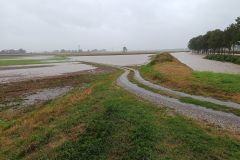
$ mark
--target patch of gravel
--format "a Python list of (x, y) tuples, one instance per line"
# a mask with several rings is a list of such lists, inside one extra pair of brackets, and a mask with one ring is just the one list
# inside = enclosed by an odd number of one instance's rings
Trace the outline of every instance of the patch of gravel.
[(144, 99), (155, 103), (159, 105), (174, 109), (177, 112), (187, 117), (192, 118), (198, 120), (205, 121), (212, 124), (216, 125), (225, 129), (229, 129), (237, 131), (240, 131), (240, 117), (237, 116), (232, 114), (205, 108), (200, 106), (198, 106), (191, 104), (186, 104), (179, 101), (179, 100), (163, 96), (159, 94), (155, 93), (152, 92), (139, 87), (136, 85), (130, 82), (128, 79), (129, 70), (125, 70), (125, 73), (121, 75), (117, 81), (118, 85), (122, 87), (128, 91)]
[(194, 99), (200, 100), (201, 101), (205, 101), (220, 105), (223, 105), (227, 107), (238, 109), (240, 109), (240, 104), (229, 101), (224, 101), (216, 99), (210, 97), (206, 97), (200, 96), (192, 95), (185, 93), (177, 91), (172, 90), (168, 88), (166, 88), (162, 86), (154, 84), (142, 78), (138, 70), (127, 68), (135, 72), (134, 77), (138, 82), (139, 82), (151, 88), (167, 92), (171, 94), (174, 94), (183, 97), (190, 97)]

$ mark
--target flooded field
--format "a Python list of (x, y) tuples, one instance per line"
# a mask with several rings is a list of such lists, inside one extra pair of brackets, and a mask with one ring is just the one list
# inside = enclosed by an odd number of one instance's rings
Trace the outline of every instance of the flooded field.
[(2, 70), (0, 66), (0, 83), (5, 83), (19, 81), (26, 80), (34, 78), (44, 77), (61, 75), (63, 74), (76, 72), (95, 69), (95, 68), (97, 68), (90, 65), (83, 64), (76, 62), (69, 62), (67, 63), (54, 63), (50, 64), (32, 65), (21, 65), (7, 68), (5, 67), (2, 68)]
[(199, 71), (209, 71), (214, 72), (225, 73), (240, 74), (240, 65), (233, 64), (231, 63), (227, 63), (216, 61), (204, 59), (204, 55), (200, 55), (184, 52), (180, 52), (178, 53), (172, 53), (172, 55), (182, 62), (194, 70)]
[[(0, 67), (0, 83), (5, 83), (18, 81), (27, 80), (33, 78), (52, 76), (55, 76), (67, 73), (71, 73), (75, 72), (95, 69), (95, 67), (77, 62), (77, 61), (81, 61), (99, 63), (111, 65), (124, 66), (134, 65), (138, 65), (146, 63), (149, 61), (149, 54), (143, 54), (141, 55), (125, 55), (103, 56), (78, 56), (66, 57), (67, 60), (56, 59), (52, 56), (30, 56), (16, 57), (8, 58), (11, 60), (15, 59), (16, 60), (44, 60), (45, 64), (18, 65), (12, 65), (4, 66)], [(8, 59), (4, 59), (5, 60), (9, 60)]]
[[(121, 66), (138, 65), (146, 63), (149, 61), (150, 55), (148, 54), (143, 54), (141, 55), (125, 55), (103, 56), (78, 56), (66, 57), (62, 58), (51, 56), (30, 56), (26, 57), (26, 56), (21, 57), (1, 58), (2, 61), (6, 60), (18, 60), (18, 64), (20, 60), (40, 60), (40, 62), (36, 61), (36, 63), (40, 63), (45, 62), (42, 64), (38, 64), (18, 65), (8, 65), (0, 67), (0, 83), (5, 83), (19, 81), (27, 80), (29, 79), (43, 77), (54, 76), (81, 71), (90, 70), (97, 68), (89, 65), (79, 63), (79, 61), (99, 63), (111, 65)], [(13, 63), (15, 62), (10, 62)]]
[(146, 54), (142, 54), (140, 55), (122, 55), (104, 56), (75, 56), (69, 57), (71, 60), (76, 61), (81, 61), (90, 62), (106, 64), (111, 65), (123, 66), (138, 65), (144, 64), (148, 62), (149, 62), (150, 56), (152, 55)]

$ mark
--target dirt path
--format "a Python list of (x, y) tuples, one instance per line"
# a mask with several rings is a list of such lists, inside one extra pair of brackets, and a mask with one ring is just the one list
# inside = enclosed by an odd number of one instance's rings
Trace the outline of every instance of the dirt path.
[(205, 97), (201, 96), (192, 95), (185, 93), (177, 91), (172, 90), (159, 85), (154, 84), (142, 78), (138, 70), (127, 68), (135, 72), (134, 77), (138, 82), (139, 82), (151, 88), (166, 92), (172, 94), (177, 95), (183, 97), (190, 97), (194, 99), (200, 100), (201, 101), (205, 101), (220, 105), (224, 105), (224, 106), (233, 108), (240, 109), (240, 104), (229, 101), (224, 101), (209, 97)]
[(129, 70), (125, 70), (125, 73), (120, 76), (117, 82), (119, 86), (120, 86), (132, 93), (144, 99), (166, 107), (174, 109), (177, 112), (185, 116), (198, 120), (205, 121), (209, 123), (214, 124), (223, 128), (228, 129), (240, 131), (240, 117), (234, 115), (230, 113), (220, 112), (222, 111), (217, 111), (209, 109), (203, 107), (190, 104), (186, 104), (179, 101), (179, 100), (163, 96), (159, 94), (155, 93), (152, 92), (139, 87), (136, 85), (130, 82), (128, 79)]

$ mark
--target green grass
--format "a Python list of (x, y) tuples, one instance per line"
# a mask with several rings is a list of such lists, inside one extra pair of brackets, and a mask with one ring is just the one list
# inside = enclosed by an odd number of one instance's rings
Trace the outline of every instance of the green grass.
[(219, 73), (205, 72), (193, 72), (193, 77), (198, 80), (202, 82), (202, 83), (206, 83), (213, 86), (228, 92), (240, 92), (240, 75), (232, 74)]
[[(169, 58), (165, 55), (160, 54), (153, 58), (153, 66), (150, 61), (150, 63), (146, 65), (139, 67), (139, 71), (142, 76), (146, 79), (154, 83), (163, 85), (172, 89), (191, 94), (204, 96), (208, 96), (224, 100), (228, 100), (239, 103), (240, 83), (240, 74), (229, 74), (223, 73), (205, 72), (193, 71), (183, 64), (172, 57), (174, 59)], [(170, 71), (168, 73), (164, 72), (163, 68)]]
[(133, 83), (140, 87), (153, 92), (156, 93), (157, 93), (161, 95), (173, 98), (179, 99), (180, 97), (176, 95), (172, 94), (171, 94), (167, 92), (152, 88), (141, 83), (136, 80), (134, 76), (134, 72), (132, 71), (131, 70), (128, 76), (128, 80)]
[[(51, 60), (62, 61), (67, 59), (67, 58), (60, 56), (56, 56), (48, 59), (38, 59), (40, 60), (36, 59), (0, 59), (0, 66), (4, 66), (17, 65), (23, 65), (38, 64), (44, 64), (49, 63), (46, 61)], [(50, 63), (52, 63), (51, 61)]]
[(240, 56), (234, 55), (229, 55), (215, 54), (209, 54), (211, 55), (207, 55), (205, 58), (207, 59), (220, 61), (225, 62), (230, 62), (236, 64), (240, 64)]
[(165, 80), (165, 77), (159, 72), (153, 69), (152, 65), (148, 64), (149, 65), (144, 65), (139, 68), (140, 73), (144, 75), (145, 75), (152, 77), (150, 78), (154, 80), (158, 80), (162, 82), (166, 81)]
[(187, 103), (196, 105), (201, 106), (207, 108), (213, 109), (214, 110), (221, 111), (229, 113), (232, 113), (238, 116), (240, 116), (240, 109), (230, 108), (226, 106), (222, 105), (215, 104), (210, 102), (203, 101), (191, 98), (192, 97), (181, 97), (177, 95), (171, 94), (164, 91), (157, 90), (147, 86), (140, 83), (136, 80), (135, 80), (134, 76), (134, 72), (132, 70), (128, 76), (129, 80), (133, 83), (139, 86), (140, 87), (158, 94), (172, 98), (178, 99), (180, 101), (184, 103)]
[(163, 53), (159, 54), (153, 57), (149, 64), (150, 65), (152, 66), (160, 63), (168, 62), (172, 62), (174, 59), (170, 54), (166, 53)]
[(36, 64), (41, 64), (45, 63), (41, 60), (0, 60), (0, 66), (4, 66), (17, 65), (21, 65)]
[[(86, 88), (91, 88), (92, 93), (82, 99), (77, 99), (82, 96), (82, 90), (77, 89), (60, 99), (52, 101), (48, 104), (36, 110), (21, 118), (13, 125), (4, 129), (0, 135), (3, 141), (6, 135), (15, 143), (6, 146), (2, 140), (0, 146), (0, 159), (65, 159), (63, 160), (72, 159), (127, 159), (131, 160), (144, 159), (174, 159), (178, 160), (195, 159), (205, 160), (220, 159), (238, 159), (240, 155), (240, 140), (231, 136), (223, 131), (221, 132), (214, 128), (210, 128), (172, 113), (173, 112), (157, 106), (151, 103), (144, 101), (120, 88), (116, 86), (116, 80), (121, 72), (117, 72), (113, 74), (97, 76), (95, 81), (89, 84)], [(65, 142), (54, 148), (47, 148), (46, 146), (53, 141), (61, 141), (63, 137), (67, 138)], [(84, 124), (83, 131), (73, 134), (72, 130), (80, 124)], [(29, 123), (24, 126), (25, 121)], [(30, 130), (29, 126), (34, 126)]]
[(100, 101), (99, 106), (103, 107), (104, 112), (100, 113), (89, 123), (85, 133), (80, 139), (74, 142), (69, 142), (65, 144), (57, 149), (58, 154), (57, 159), (107, 159), (111, 157), (114, 159), (194, 159), (226, 159), (237, 158), (239, 154), (238, 150), (240, 146), (240, 142), (225, 137), (215, 136), (210, 135), (203, 129), (196, 124), (179, 116), (169, 116), (165, 109), (158, 108), (149, 103), (142, 101), (120, 89), (114, 89), (110, 86), (103, 85), (95, 91), (94, 97)]

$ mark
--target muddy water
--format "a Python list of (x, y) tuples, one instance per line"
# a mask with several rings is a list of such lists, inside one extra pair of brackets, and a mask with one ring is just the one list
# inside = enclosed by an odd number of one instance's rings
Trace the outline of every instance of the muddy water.
[(203, 59), (204, 56), (190, 53), (182, 52), (178, 52), (180, 53), (172, 53), (172, 55), (185, 64), (194, 70), (199, 71), (209, 71), (223, 73), (227, 73), (240, 74), (240, 65), (233, 64), (231, 63), (227, 63), (216, 61), (211, 60)]
[[(31, 65), (19, 66), (17, 66), (21, 68), (5, 69), (1, 70), (1, 67), (0, 70), (0, 83), (5, 83), (18, 81), (27, 80), (34, 78), (45, 77), (50, 76), (54, 76), (61, 75), (66, 73), (70, 73), (87, 70), (91, 70), (97, 68), (90, 65), (83, 64), (76, 62), (70, 62), (66, 63), (60, 63), (46, 64), (45, 68), (43, 64), (40, 65), (42, 67), (37, 67), (38, 65)], [(28, 67), (30, 68), (25, 68)]]
[(73, 88), (71, 87), (68, 86), (60, 88), (44, 89), (39, 91), (33, 94), (29, 95), (24, 98), (23, 105), (26, 106), (33, 105), (38, 102), (42, 102), (54, 99), (55, 98), (63, 95), (70, 91)]
[(45, 60), (50, 59), (55, 57), (53, 56), (14, 56), (6, 58), (0, 56), (0, 60)]
[(75, 56), (69, 57), (71, 60), (76, 61), (81, 61), (90, 62), (106, 64), (111, 65), (123, 66), (138, 65), (144, 64), (148, 62), (149, 62), (150, 56), (152, 55), (147, 54), (143, 54), (141, 55), (121, 55), (103, 56)]

